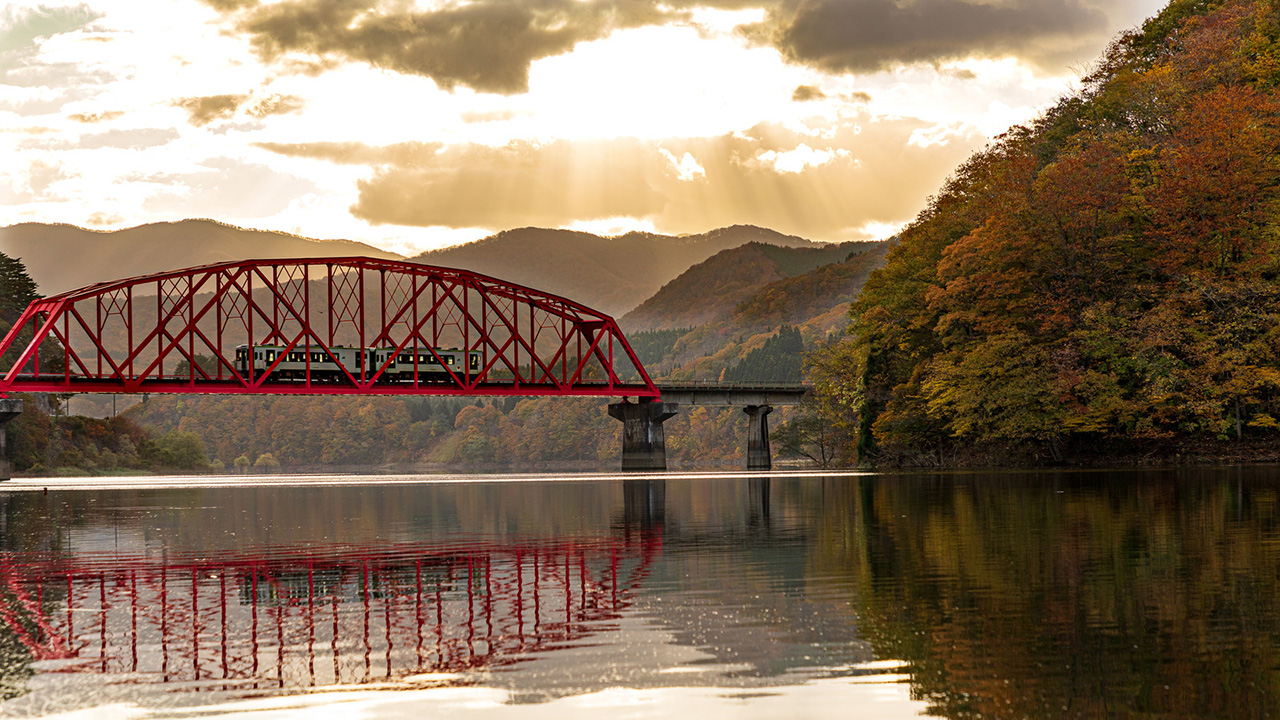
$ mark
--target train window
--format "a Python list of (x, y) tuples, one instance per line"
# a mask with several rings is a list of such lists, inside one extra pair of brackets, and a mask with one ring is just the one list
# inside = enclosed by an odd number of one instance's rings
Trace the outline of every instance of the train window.
[(470, 355), (470, 361), (471, 369), (479, 369), (479, 356), (475, 354)]

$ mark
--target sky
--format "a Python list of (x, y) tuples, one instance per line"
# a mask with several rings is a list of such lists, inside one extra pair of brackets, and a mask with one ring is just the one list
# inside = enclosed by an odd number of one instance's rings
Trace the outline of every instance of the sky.
[(0, 226), (37, 221), (109, 230), (197, 217), (317, 238), (358, 240), (407, 255), (525, 226), (568, 228), (612, 236), (635, 230), (677, 235), (748, 223), (819, 241), (881, 239), (908, 224), (959, 163), (1013, 125), (1026, 122), (1072, 90), (1111, 40), (1159, 11), (1166, 0), (110, 0), (18, 2), (0, 9)]

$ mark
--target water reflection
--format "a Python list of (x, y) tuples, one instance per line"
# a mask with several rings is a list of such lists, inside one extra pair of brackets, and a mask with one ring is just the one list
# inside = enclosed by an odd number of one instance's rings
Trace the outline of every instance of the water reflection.
[(0, 676), (10, 697), (53, 673), (201, 693), (263, 694), (316, 686), (368, 684), (438, 673), (484, 674), (486, 686), (505, 688), (510, 702), (548, 702), (617, 688), (729, 687), (742, 702), (777, 693), (847, 691), (856, 676), (900, 670), (932, 713), (951, 718), (1150, 716), (1169, 717), (1261, 717), (1280, 705), (1280, 483), (1271, 468), (1164, 472), (806, 477), (755, 476), (543, 482), (0, 494)]
[[(212, 509), (187, 502), (183, 508), (132, 497), (120, 503), (80, 497), (47, 503), (42, 524), (28, 498), (7, 497), (6, 550), (0, 557), (0, 632), (6, 667), (19, 671), (32, 660), (61, 672), (124, 674), (130, 682), (200, 682), (211, 688), (265, 689), (366, 682), (428, 672), (449, 672), (508, 664), (520, 656), (579, 641), (605, 628), (629, 606), (662, 547), (661, 490), (638, 488), (635, 493), (652, 499), (634, 509), (628, 500), (616, 531), (596, 537), (576, 532), (560, 537), (514, 537), (504, 541), (443, 537), (430, 541), (265, 544), (248, 524), (192, 528), (187, 521)], [(245, 534), (251, 539), (240, 548), (231, 550), (229, 539)]]
[(831, 510), (824, 524), (858, 540), (840, 553), (819, 553), (824, 567), (860, 575), (863, 628), (880, 654), (909, 659), (915, 694), (930, 703), (933, 712), (953, 718), (1160, 717), (1266, 717), (1280, 709), (1280, 509), (1275, 468), (1233, 468), (1220, 470), (948, 476), (918, 476), (865, 483), (847, 500), (857, 511)]

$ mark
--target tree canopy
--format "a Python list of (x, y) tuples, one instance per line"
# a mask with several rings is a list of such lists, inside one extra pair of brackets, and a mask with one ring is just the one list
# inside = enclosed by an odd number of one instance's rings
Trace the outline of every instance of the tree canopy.
[(816, 360), (815, 382), (843, 422), (855, 427), (862, 458), (934, 461), (957, 448), (1024, 448), (1042, 458), (1112, 440), (1180, 442), (1197, 438), (1270, 437), (1280, 424), (1280, 263), (1278, 228), (1280, 158), (1280, 14), (1272, 0), (1175, 0), (1158, 17), (1114, 42), (1080, 89), (1026, 127), (1015, 127), (962, 165), (910, 226), (852, 307), (848, 337)]

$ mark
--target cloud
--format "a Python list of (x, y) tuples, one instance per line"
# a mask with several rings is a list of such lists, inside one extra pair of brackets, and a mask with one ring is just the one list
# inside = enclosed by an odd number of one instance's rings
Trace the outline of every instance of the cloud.
[[(407, 0), (204, 0), (247, 36), (263, 59), (312, 74), (346, 63), (363, 63), (400, 73), (430, 77), (445, 90), (465, 86), (483, 92), (511, 94), (527, 92), (530, 66), (535, 60), (568, 53), (580, 42), (602, 39), (621, 29), (692, 22), (699, 8), (763, 10), (764, 20), (737, 28), (758, 44), (771, 45), (790, 61), (834, 73), (867, 73), (911, 63), (935, 63), (964, 57), (1014, 55), (1042, 63), (1059, 62), (1082, 51), (1093, 54), (1097, 40), (1108, 31), (1107, 14), (1121, 11), (1098, 0), (494, 0), (446, 1), (427, 8)], [(818, 98), (815, 86), (800, 86), (797, 100)]]
[(50, 151), (69, 150), (93, 150), (103, 148), (111, 148), (137, 150), (165, 145), (179, 137), (178, 131), (171, 128), (142, 128), (140, 129), (117, 129), (99, 133), (85, 135), (72, 139), (49, 141), (38, 139), (30, 139), (17, 144), (20, 149), (26, 149)]
[(799, 85), (794, 91), (792, 95), (792, 100), (799, 102), (825, 99), (826, 96), (819, 87), (809, 85)]
[(735, 223), (751, 223), (819, 240), (864, 238), (861, 228), (908, 222), (919, 210), (920, 204), (964, 158), (987, 141), (976, 129), (956, 129), (946, 144), (912, 145), (907, 141), (918, 131), (927, 131), (933, 124), (910, 118), (876, 120), (864, 113), (842, 119), (821, 136), (779, 124), (765, 124), (719, 137), (648, 140), (629, 138), (587, 141), (515, 142), (499, 147), (469, 144), (408, 143), (379, 147), (353, 143), (263, 144), (259, 147), (288, 156), (370, 167), (369, 176), (358, 183), (358, 198), (350, 210), (355, 217), (370, 223), (408, 226), (503, 229), (523, 226), (582, 227), (584, 223), (633, 221), (670, 233), (698, 232)]
[(421, 10), (399, 0), (371, 3), (366, 0), (287, 0), (270, 4), (244, 0), (205, 0), (217, 10), (234, 17), (239, 30), (249, 35), (260, 56), (268, 60), (286, 61), (296, 55), (328, 61), (361, 62), (402, 73), (429, 77), (446, 90), (465, 85), (479, 91), (512, 94), (527, 90), (530, 63), (540, 58), (567, 53), (579, 42), (603, 38), (616, 29), (664, 23), (674, 17), (686, 17), (649, 0), (480, 0), (467, 3), (448, 3), (437, 9)]
[(835, 73), (880, 71), (899, 64), (941, 61), (977, 55), (997, 56), (1009, 54), (1038, 59), (1063, 50), (1057, 42), (1107, 32), (1106, 14), (1080, 0), (1019, 0), (1008, 2), (965, 0), (781, 0), (770, 7), (765, 22), (742, 30), (757, 40), (775, 45), (789, 60)]
[(572, 222), (622, 216), (645, 217), (660, 211), (665, 198), (658, 188), (668, 176), (673, 176), (668, 159), (647, 143), (631, 139), (599, 141), (513, 142), (501, 147), (466, 144), (427, 153), (415, 143), (392, 148), (394, 165), (380, 167), (371, 179), (359, 183), (359, 199), (351, 209), (354, 216), (376, 224), (387, 223), (406, 225), (504, 228), (528, 225), (559, 226)]
[(78, 113), (67, 116), (74, 121), (88, 124), (109, 121), (122, 117), (125, 113), (121, 111), (103, 111), (105, 112), (85, 113)]
[(513, 110), (494, 110), (492, 111), (468, 111), (460, 113), (460, 118), (464, 123), (471, 124), (508, 121), (516, 117), (521, 113)]
[(317, 191), (316, 183), (268, 167), (231, 158), (215, 158), (202, 161), (200, 170), (184, 173), (162, 173), (131, 177), (131, 181), (151, 184), (162, 189), (146, 198), (141, 207), (149, 214), (160, 216), (263, 218), (272, 216), (286, 209), (292, 200)]
[(192, 124), (198, 126), (204, 126), (215, 120), (232, 117), (241, 104), (249, 99), (249, 95), (240, 95), (227, 94), (211, 96), (183, 98), (173, 101), (173, 105), (187, 110)]
[(285, 156), (321, 160), (342, 165), (358, 165), (415, 164), (430, 161), (431, 157), (439, 153), (444, 146), (439, 143), (408, 143), (384, 147), (373, 146), (359, 142), (270, 143), (261, 141), (253, 146)]
[(257, 118), (262, 118), (273, 115), (289, 114), (299, 112), (306, 106), (302, 98), (290, 95), (273, 94), (255, 101), (247, 110), (248, 114)]
[(851, 158), (851, 153), (847, 150), (842, 148), (838, 149), (816, 150), (806, 143), (802, 143), (797, 147), (790, 151), (780, 152), (772, 150), (765, 151), (756, 156), (754, 160), (769, 166), (779, 173), (799, 173), (809, 168), (816, 168), (831, 162), (837, 158)]
[(90, 226), (109, 227), (116, 226), (124, 222), (124, 217), (118, 214), (103, 212), (99, 211), (89, 215), (86, 221)]
[(98, 19), (102, 15), (83, 4), (75, 6), (53, 7), (42, 5), (32, 7), (8, 6), (0, 10), (0, 76), (20, 65), (23, 58), (28, 56), (35, 48), (39, 39), (46, 38), (76, 30)]
[(660, 148), (659, 152), (668, 160), (679, 179), (688, 183), (699, 178), (706, 178), (705, 170), (689, 152), (684, 153), (683, 157), (677, 159), (675, 155), (665, 148)]
[(49, 45), (49, 39), (80, 30), (101, 18), (102, 14), (83, 4), (59, 6), (10, 4), (0, 4), (0, 85), (4, 85), (4, 92), (0, 92), (0, 112), (11, 111), (26, 115), (60, 112), (67, 103), (89, 98), (103, 85), (115, 79), (105, 67), (82, 67), (70, 62), (50, 62), (41, 56), (42, 50)]
[(252, 94), (226, 94), (210, 96), (181, 98), (172, 102), (173, 105), (187, 110), (191, 124), (198, 126), (203, 126), (215, 121), (232, 118), (242, 108), (247, 115), (260, 119), (270, 116), (300, 112), (305, 107), (305, 103), (302, 98), (291, 95), (273, 94), (254, 100)]
[(25, 190), (33, 196), (38, 197), (47, 195), (52, 185), (59, 181), (73, 177), (58, 161), (37, 160), (30, 162), (26, 169), (26, 185)]

